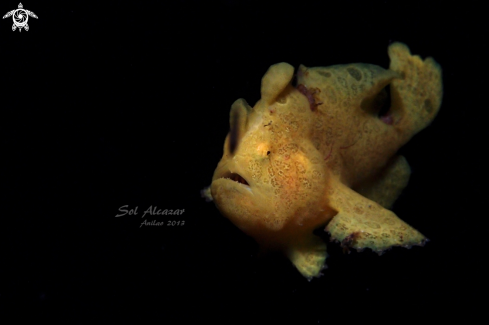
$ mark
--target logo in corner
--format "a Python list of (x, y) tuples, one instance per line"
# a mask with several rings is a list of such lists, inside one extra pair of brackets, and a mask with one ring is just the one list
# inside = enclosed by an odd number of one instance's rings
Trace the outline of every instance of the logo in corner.
[(18, 8), (9, 12), (3, 16), (3, 19), (7, 18), (11, 16), (13, 17), (13, 20), (12, 31), (14, 31), (18, 28), (20, 33), (23, 27), (27, 32), (29, 29), (29, 27), (27, 23), (28, 21), (28, 17), (30, 16), (37, 19), (39, 17), (36, 15), (31, 11), (23, 9), (23, 7), (22, 3), (19, 3)]

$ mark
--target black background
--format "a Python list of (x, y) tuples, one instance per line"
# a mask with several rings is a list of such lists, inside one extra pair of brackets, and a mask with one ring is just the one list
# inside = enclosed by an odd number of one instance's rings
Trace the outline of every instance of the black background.
[[(191, 1), (160, 2), (23, 2), (24, 8), (35, 12), (40, 19), (29, 18), (30, 31), (11, 32), (11, 18), (0, 21), (1, 86), (1, 247), (0, 318), (15, 310), (17, 321), (28, 317), (40, 322), (71, 324), (159, 322), (166, 324), (211, 321), (217, 323), (280, 323), (319, 324), (370, 320), (396, 322), (405, 319), (450, 319), (455, 315), (469, 317), (477, 314), (487, 288), (485, 277), (486, 196), (485, 153), (487, 137), (485, 89), (488, 51), (483, 49), (487, 28), (481, 7), (470, 2), (335, 1), (262, 2), (237, 0), (209, 2)], [(252, 105), (259, 99), (260, 79), (271, 64), (284, 61), (293, 65), (320, 66), (357, 62), (388, 66), (387, 46), (396, 40), (406, 43), (414, 54), (433, 57), (443, 68), (444, 94), (442, 108), (433, 123), (401, 149), (413, 171), (409, 185), (393, 208), (395, 213), (432, 240), (423, 248), (395, 248), (380, 257), (371, 252), (344, 254), (338, 245), (330, 243), (325, 275), (308, 283), (283, 256), (257, 257), (257, 245), (200, 197), (200, 190), (209, 185), (229, 126), (229, 109), (234, 100), (243, 97)], [(186, 209), (182, 216), (148, 216), (144, 219), (186, 221), (184, 226), (140, 227), (143, 211), (151, 206), (166, 209)], [(124, 204), (138, 209), (139, 215), (114, 218)], [(18, 2), (2, 1), (2, 15), (18, 6)]]

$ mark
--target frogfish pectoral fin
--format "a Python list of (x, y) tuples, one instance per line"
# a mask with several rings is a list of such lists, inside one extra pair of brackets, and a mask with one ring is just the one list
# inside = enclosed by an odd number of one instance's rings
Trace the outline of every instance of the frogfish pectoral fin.
[(311, 233), (311, 234), (290, 246), (285, 252), (287, 256), (296, 267), (302, 275), (310, 281), (314, 277), (318, 277), (322, 275), (321, 270), (326, 268), (325, 261), (327, 256), (326, 245), (323, 240)]
[(349, 247), (361, 250), (365, 248), (369, 248), (380, 254), (393, 246), (402, 246), (408, 248), (414, 245), (422, 246), (427, 241), (426, 237), (400, 219), (391, 211), (384, 208), (379, 204), (364, 197), (339, 182), (330, 198), (330, 205), (339, 212), (326, 226), (325, 230), (331, 234), (331, 239), (339, 241), (344, 247)]

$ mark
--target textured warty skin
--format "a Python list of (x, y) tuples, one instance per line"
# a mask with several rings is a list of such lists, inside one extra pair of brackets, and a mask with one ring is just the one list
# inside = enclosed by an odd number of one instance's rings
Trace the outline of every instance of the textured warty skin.
[(395, 154), (412, 136), (427, 126), (436, 115), (441, 105), (442, 91), (441, 68), (432, 58), (424, 59), (411, 55), (407, 46), (401, 43), (394, 43), (387, 48), (391, 62), (388, 70), (371, 64), (351, 64), (309, 68), (301, 65), (297, 72), (297, 86), (293, 86), (294, 68), (285, 62), (272, 65), (262, 79), (261, 98), (252, 109), (242, 98), (232, 104), (230, 115), (230, 131), (225, 140), (223, 156), (215, 171), (211, 186), (203, 191), (206, 197), (213, 200), (220, 211), (243, 231), (254, 238), (266, 250), (281, 250), (307, 279), (321, 275), (327, 255), (325, 243), (312, 232), (320, 226), (344, 246), (359, 249), (369, 248), (380, 253), (393, 246), (423, 245), (426, 239), (422, 234), (401, 220), (389, 209), (408, 182), (410, 171), (406, 158)]

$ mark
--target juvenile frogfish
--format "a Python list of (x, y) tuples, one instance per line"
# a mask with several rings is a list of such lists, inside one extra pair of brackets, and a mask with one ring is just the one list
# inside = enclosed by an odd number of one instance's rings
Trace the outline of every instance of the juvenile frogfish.
[(261, 99), (251, 108), (244, 99), (238, 99), (232, 105), (230, 113), (230, 131), (225, 139), (223, 156), (214, 173), (211, 185), (202, 191), (203, 196), (214, 201), (219, 211), (243, 231), (254, 238), (265, 251), (276, 250), (283, 252), (306, 279), (321, 276), (327, 255), (326, 243), (312, 232), (320, 227), (330, 234), (331, 241), (338, 241), (346, 248), (362, 249), (369, 248), (379, 254), (393, 246), (409, 247), (424, 244), (427, 240), (424, 235), (397, 217), (390, 209), (409, 181), (410, 168), (405, 158), (397, 154), (398, 149), (433, 120), (440, 108), (442, 96), (441, 68), (430, 56), (424, 60), (412, 54), (406, 44), (394, 43), (387, 48), (391, 66), (387, 70), (376, 65), (360, 63), (309, 68), (300, 65), (295, 75), (297, 80), (294, 87), (294, 67), (283, 62), (271, 66), (261, 80)]

